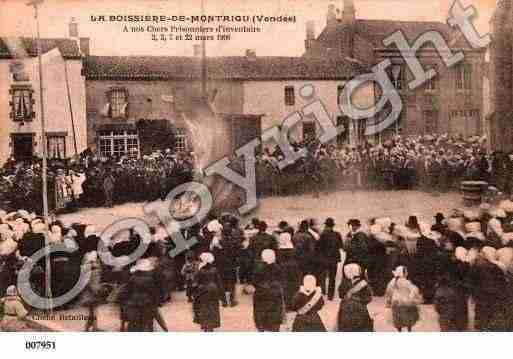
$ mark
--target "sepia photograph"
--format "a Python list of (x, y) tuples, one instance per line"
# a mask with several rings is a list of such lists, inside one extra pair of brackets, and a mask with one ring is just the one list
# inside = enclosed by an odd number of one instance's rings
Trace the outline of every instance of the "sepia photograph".
[(45, 334), (92, 332), (199, 332), (234, 333), (254, 332), (254, 340), (269, 338), (260, 332), (352, 332), (387, 332), (403, 339), (401, 332), (513, 332), (513, 124), (513, 0), (124, 0), (0, 0), (0, 339), (8, 332), (32, 333), (19, 349), (39, 352), (57, 350), (60, 344)]

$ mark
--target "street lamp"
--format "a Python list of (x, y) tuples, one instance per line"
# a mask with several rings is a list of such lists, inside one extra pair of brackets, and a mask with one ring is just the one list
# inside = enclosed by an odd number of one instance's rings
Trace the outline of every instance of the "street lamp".
[(37, 48), (38, 58), (39, 80), (40, 114), (41, 122), (42, 157), (42, 178), (43, 210), (43, 215), (45, 227), (44, 233), (46, 254), (45, 261), (45, 273), (46, 295), (48, 299), (48, 306), (51, 312), (53, 309), (52, 301), (51, 278), (50, 247), (48, 231), (49, 225), (48, 194), (47, 171), (47, 158), (46, 135), (45, 117), (43, 95), (43, 81), (42, 58), (42, 47), (41, 43), (38, 10), (39, 6), (43, 3), (44, 0), (31, 0), (25, 5), (34, 7), (37, 33)]

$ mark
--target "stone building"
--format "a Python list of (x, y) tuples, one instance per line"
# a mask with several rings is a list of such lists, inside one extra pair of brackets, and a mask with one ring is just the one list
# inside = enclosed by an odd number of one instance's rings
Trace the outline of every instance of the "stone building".
[[(484, 50), (473, 50), (460, 33), (452, 30), (447, 24), (440, 22), (399, 21), (385, 20), (369, 20), (357, 18), (354, 0), (344, 0), (342, 13), (337, 11), (334, 5), (330, 5), (327, 13), (326, 26), (317, 37), (311, 21), (307, 25), (304, 57), (309, 58), (343, 58), (369, 66), (376, 64), (385, 59), (389, 59), (393, 63), (389, 68), (389, 76), (401, 96), (404, 105), (400, 120), (390, 131), (406, 135), (444, 133), (467, 136), (480, 135), (483, 131), (482, 120), (483, 112), (482, 107), (483, 89), (482, 82), (483, 74)], [(411, 45), (423, 33), (434, 30), (441, 34), (453, 52), (460, 50), (464, 52), (465, 60), (451, 68), (447, 68), (430, 42), (416, 53), (409, 56), (416, 56), (426, 70), (434, 68), (439, 75), (418, 89), (410, 90), (407, 84), (414, 78), (396, 45), (385, 46), (383, 40), (397, 30), (401, 31)]]
[[(43, 145), (41, 138), (41, 114), (37, 49), (37, 43), (34, 38), (0, 38), (0, 164), (12, 156), (20, 160), (42, 155)], [(86, 135), (85, 98), (85, 80), (82, 74), (82, 55), (80, 44), (85, 51), (87, 47), (87, 39), (41, 39), (44, 87), (43, 94), (47, 136), (46, 146), (49, 158), (66, 158), (82, 151), (87, 147)]]
[[(141, 154), (143, 146), (137, 124), (142, 120), (168, 122), (178, 136), (177, 150), (188, 150), (189, 140), (185, 138), (185, 119), (190, 116), (201, 89), (201, 59), (199, 55), (192, 57), (180, 57), (132, 56), (124, 57), (90, 56), (85, 59), (84, 69), (86, 78), (88, 132), (88, 144), (104, 155)], [(323, 100), (334, 122), (339, 112), (337, 104), (338, 92), (351, 77), (364, 72), (363, 66), (341, 59), (309, 59), (302, 57), (273, 57), (257, 56), (254, 51), (248, 50), (245, 56), (221, 57), (210, 57), (206, 59), (207, 75), (207, 92), (219, 117), (229, 122), (231, 147), (236, 148), (261, 135), (262, 131), (274, 125), (278, 125), (290, 114), (302, 108), (308, 102), (299, 96), (299, 89), (306, 84), (314, 85), (317, 96)], [(305, 119), (291, 134), (290, 136), (299, 140), (318, 131), (314, 119)], [(349, 130), (338, 139), (349, 142)], [(374, 96), (371, 90), (367, 96)]]
[(495, 11), (490, 23), (491, 27), (492, 39), (490, 50), (489, 80), (490, 84), (490, 108), (491, 114), (488, 119), (491, 147), (493, 150), (513, 151), (513, 128), (512, 124), (513, 118), (513, 39), (513, 6), (511, 0), (499, 0), (497, 4)]

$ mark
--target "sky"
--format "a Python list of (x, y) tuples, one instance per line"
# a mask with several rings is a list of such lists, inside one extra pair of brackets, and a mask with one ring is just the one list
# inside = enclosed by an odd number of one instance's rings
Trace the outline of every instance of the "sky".
[[(41, 37), (68, 37), (68, 24), (73, 17), (78, 22), (80, 37), (90, 37), (92, 54), (124, 56), (135, 55), (193, 55), (193, 44), (200, 43), (192, 40), (158, 42), (152, 41), (150, 33), (123, 33), (123, 26), (131, 23), (107, 22), (91, 22), (90, 17), (97, 15), (201, 15), (201, 0), (45, 0), (40, 9)], [(263, 24), (261, 33), (234, 34), (229, 41), (207, 41), (207, 51), (209, 56), (243, 55), (246, 49), (254, 49), (258, 55), (275, 56), (301, 56), (304, 50), (305, 26), (306, 21), (314, 20), (317, 35), (325, 25), (328, 4), (333, 4), (338, 8), (343, 9), (343, 0), (204, 0), (206, 14), (219, 15), (277, 15), (296, 16), (297, 23), (285, 23)], [(453, 0), (354, 0), (358, 18), (375, 19), (427, 21), (445, 21)], [(36, 31), (33, 8), (26, 6), (27, 0), (0, 0), (0, 36), (35, 36)], [(496, 0), (461, 0), (464, 6), (472, 5), (476, 8), (478, 15), (474, 21), (479, 32), (483, 35), (489, 31), (489, 21), (494, 11)], [(194, 26), (184, 22), (179, 25)], [(176, 25), (168, 22), (167, 26)]]

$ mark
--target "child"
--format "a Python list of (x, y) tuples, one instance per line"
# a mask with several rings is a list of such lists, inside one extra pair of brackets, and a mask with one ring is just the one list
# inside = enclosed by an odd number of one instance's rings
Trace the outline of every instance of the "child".
[(413, 327), (419, 319), (419, 310), (418, 305), (423, 301), (418, 288), (406, 278), (407, 276), (407, 271), (405, 267), (399, 265), (394, 272), (393, 270), (394, 277), (387, 286), (386, 294), (385, 295), (387, 307), (391, 307), (393, 323), (394, 326), (400, 333), (404, 327), (411, 333)]
[(186, 254), (185, 263), (181, 271), (182, 276), (184, 276), (186, 285), (186, 293), (189, 303), (193, 303), (193, 294), (195, 289), (197, 285), (196, 280), (196, 276), (198, 272), (199, 268), (199, 263), (194, 257), (194, 252), (187, 252)]

